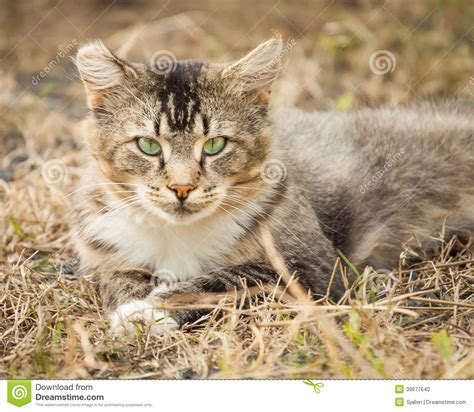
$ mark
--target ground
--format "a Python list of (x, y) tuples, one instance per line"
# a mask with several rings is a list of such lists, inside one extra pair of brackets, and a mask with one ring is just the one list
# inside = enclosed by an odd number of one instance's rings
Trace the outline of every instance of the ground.
[(288, 1), (220, 1), (131, 2), (119, 1), (36, 1), (3, 2), (0, 20), (0, 338), (0, 377), (71, 378), (468, 378), (474, 377), (473, 324), (473, 297), (474, 257), (456, 239), (442, 243), (436, 256), (418, 256), (419, 263), (409, 267), (414, 251), (400, 247), (400, 265), (389, 273), (376, 273), (370, 268), (353, 268), (342, 256), (335, 265), (334, 274), (339, 277), (356, 270), (359, 279), (351, 296), (336, 304), (325, 301), (306, 305), (280, 300), (270, 292), (262, 303), (243, 310), (231, 299), (219, 302), (212, 316), (196, 328), (153, 338), (138, 324), (136, 337), (115, 339), (110, 335), (99, 298), (86, 278), (63, 274), (65, 265), (74, 257), (69, 235), (70, 194), (76, 189), (85, 157), (79, 123), (85, 112), (85, 98), (70, 57), (84, 41), (98, 38), (132, 59), (149, 61), (156, 52), (179, 58), (205, 58), (223, 62), (240, 56), (277, 30), (288, 40), (288, 61), (272, 96), (272, 107), (293, 105), (308, 110), (351, 110), (366, 106), (399, 105), (457, 97), (472, 98), (474, 90), (473, 64), (474, 8), (471, 1)]

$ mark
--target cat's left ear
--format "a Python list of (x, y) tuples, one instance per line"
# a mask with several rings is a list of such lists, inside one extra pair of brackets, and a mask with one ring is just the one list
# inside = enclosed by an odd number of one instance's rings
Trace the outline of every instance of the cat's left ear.
[(241, 59), (231, 64), (224, 69), (223, 74), (224, 77), (230, 79), (232, 86), (236, 88), (243, 93), (256, 97), (260, 103), (267, 104), (269, 99), (269, 95), (273, 84), (278, 75), (284, 60), (284, 45), (280, 36), (277, 36), (261, 44), (247, 55)]
[(93, 109), (103, 105), (104, 101), (107, 97), (118, 97), (125, 87), (128, 80), (139, 77), (136, 70), (132, 65), (115, 55), (100, 42), (92, 42), (80, 48), (75, 59), (76, 64), (87, 93), (88, 103), (89, 107)]

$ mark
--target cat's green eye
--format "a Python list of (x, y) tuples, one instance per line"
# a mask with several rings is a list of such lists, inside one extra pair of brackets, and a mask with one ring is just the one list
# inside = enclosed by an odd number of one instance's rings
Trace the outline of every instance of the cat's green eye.
[(149, 138), (142, 137), (137, 140), (137, 144), (140, 150), (144, 153), (151, 156), (156, 156), (160, 154), (161, 154), (162, 150), (161, 146), (156, 140)]
[(210, 156), (215, 155), (221, 152), (224, 148), (226, 144), (226, 138), (224, 137), (216, 137), (208, 140), (204, 143), (203, 148), (203, 153)]

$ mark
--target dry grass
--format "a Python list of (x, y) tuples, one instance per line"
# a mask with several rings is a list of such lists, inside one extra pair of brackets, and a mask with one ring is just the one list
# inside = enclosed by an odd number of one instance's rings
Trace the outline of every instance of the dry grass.
[[(57, 7), (67, 20), (56, 11), (34, 30), (40, 45), (27, 36), (11, 53), (12, 48), (45, 13), (43, 1), (38, 1), (35, 9), (17, 4), (16, 12), (27, 17), (11, 23), (7, 8), (3, 27), (9, 35), (0, 37), (0, 50), (4, 57), (0, 80), (0, 377), (71, 378), (232, 378), (328, 377), (369, 378), (472, 378), (474, 374), (473, 328), (473, 297), (474, 257), (458, 241), (440, 242), (439, 253), (434, 257), (418, 256), (420, 263), (410, 266), (414, 252), (407, 248), (401, 255), (400, 265), (389, 274), (363, 270), (352, 294), (337, 304), (324, 301), (314, 304), (280, 297), (280, 291), (266, 291), (264, 299), (243, 310), (240, 298), (222, 298), (208, 320), (195, 329), (152, 338), (140, 327), (138, 337), (113, 340), (109, 334), (98, 297), (86, 279), (63, 275), (56, 269), (74, 257), (69, 238), (70, 192), (76, 189), (84, 156), (77, 120), (84, 114), (81, 88), (73, 78), (70, 61), (64, 57), (37, 86), (30, 81), (57, 54), (57, 45), (99, 36), (113, 47), (123, 45), (138, 26), (140, 33), (128, 54), (146, 56), (158, 49), (172, 49), (178, 57), (207, 57), (226, 61), (255, 45), (274, 28), (296, 40), (291, 59), (276, 89), (275, 104), (296, 105), (305, 108), (335, 108), (342, 111), (361, 106), (412, 102), (420, 97), (434, 98), (471, 95), (472, 46), (469, 29), (473, 13), (468, 1), (442, 2), (391, 2), (386, 11), (364, 2), (326, 8), (324, 2), (297, 8), (290, 1), (275, 7), (264, 1), (247, 11), (231, 1), (226, 9), (215, 9), (218, 3), (208, 2), (177, 2), (142, 27), (144, 6), (113, 5), (92, 26), (90, 14), (99, 15), (92, 4), (79, 8), (67, 0)], [(368, 56), (377, 49), (390, 49), (398, 59), (395, 71), (385, 76), (374, 76), (367, 67)], [(350, 270), (344, 262), (337, 261), (333, 276), (344, 276)], [(150, 40), (158, 37), (160, 47)], [(61, 172), (55, 180), (54, 170)]]

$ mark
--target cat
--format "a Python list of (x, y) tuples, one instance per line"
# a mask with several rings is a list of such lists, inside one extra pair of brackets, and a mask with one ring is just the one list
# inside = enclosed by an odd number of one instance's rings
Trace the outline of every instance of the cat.
[(151, 334), (160, 334), (198, 320), (208, 312), (204, 309), (164, 310), (166, 302), (177, 301), (185, 305), (197, 297), (241, 290), (243, 286), (258, 287), (277, 284), (281, 274), (267, 254), (269, 242), (300, 285), (314, 297), (329, 296), (335, 301), (345, 294), (346, 286), (340, 276), (330, 278), (339, 250), (357, 267), (393, 268), (397, 265), (403, 243), (414, 236), (426, 250), (435, 249), (439, 232), (468, 237), (474, 234), (474, 145), (471, 101), (407, 108), (307, 113), (291, 108), (269, 113), (270, 93), (283, 61), (284, 43), (277, 37), (262, 44), (241, 59), (228, 64), (213, 64), (200, 61), (171, 61), (150, 66), (128, 62), (111, 53), (100, 41), (81, 46), (75, 60), (86, 91), (90, 114), (85, 121), (84, 136), (90, 157), (74, 207), (73, 236), (83, 273), (90, 274), (100, 292), (105, 310), (109, 313), (113, 334), (133, 333), (135, 319), (149, 322)]

